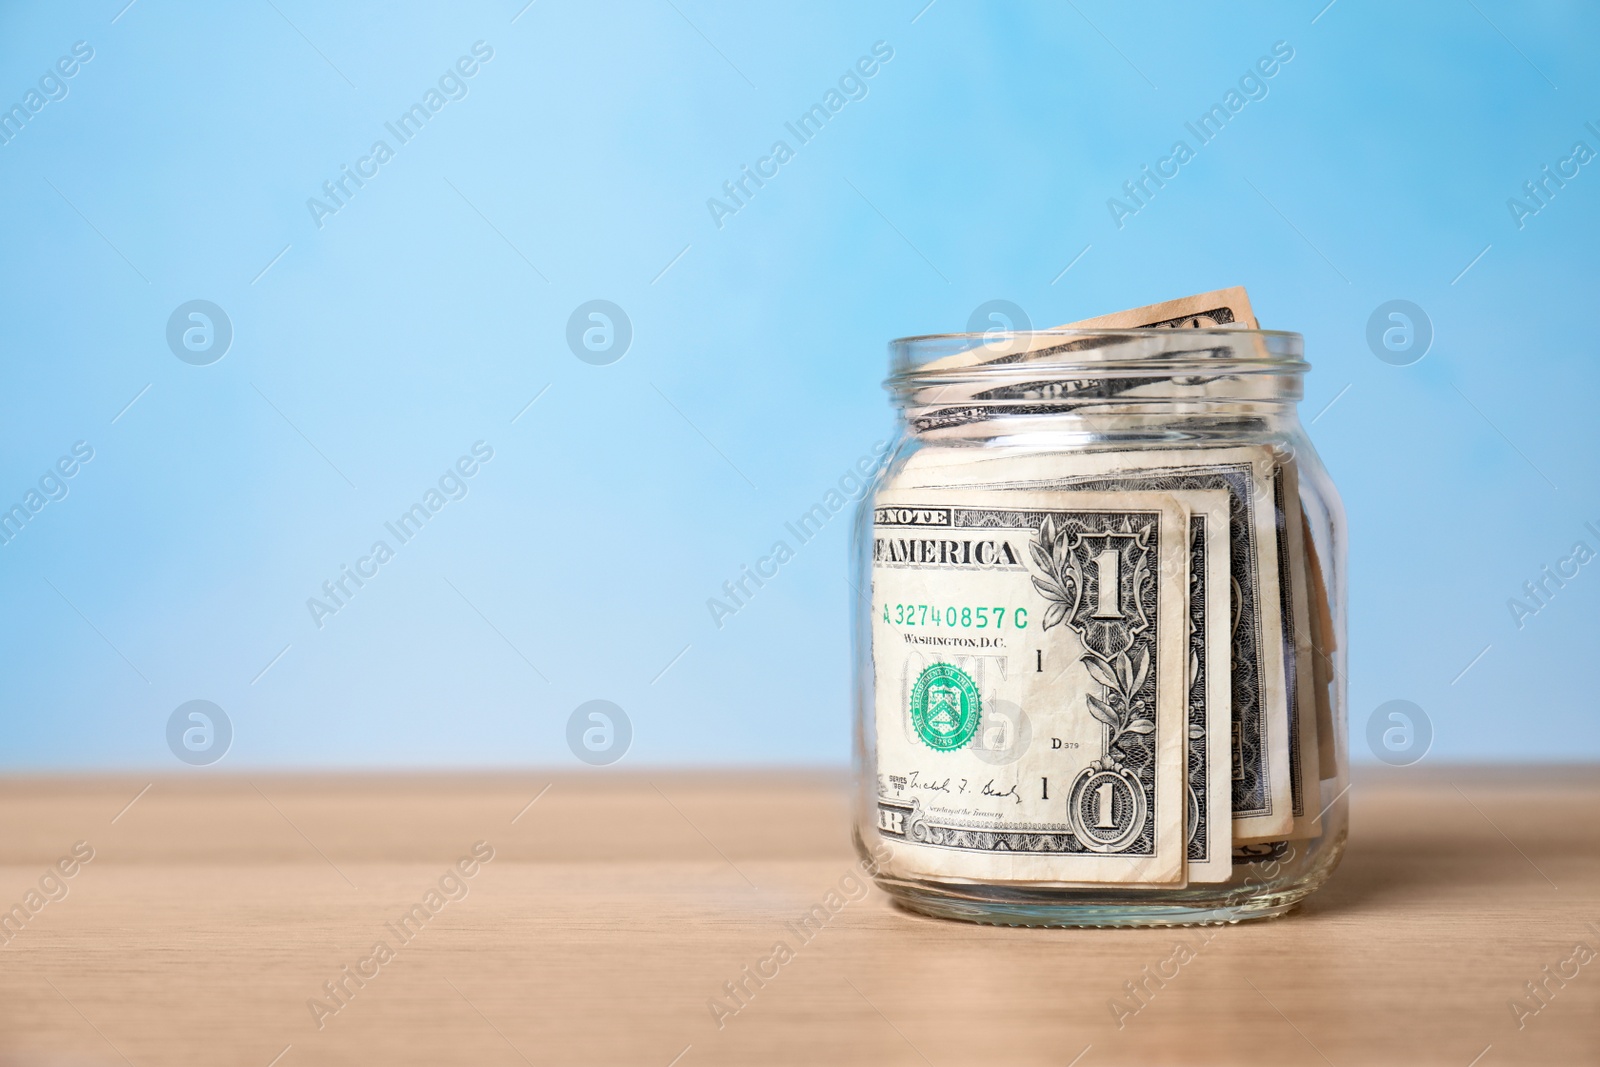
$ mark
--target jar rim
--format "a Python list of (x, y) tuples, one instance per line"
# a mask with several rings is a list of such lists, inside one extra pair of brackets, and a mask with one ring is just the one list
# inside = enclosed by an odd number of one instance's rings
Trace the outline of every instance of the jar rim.
[(1303, 346), (1303, 335), (1292, 331), (1261, 329), (1247, 329), (1225, 326), (1190, 329), (1175, 329), (1168, 327), (1122, 328), (1101, 328), (1059, 327), (1011, 331), (987, 331), (979, 333), (935, 333), (903, 336), (889, 341), (891, 347), (946, 341), (967, 341), (980, 344), (997, 337), (1055, 336), (1084, 338), (1102, 336), (1113, 338), (1153, 338), (1211, 336), (1226, 337), (1257, 337), (1282, 339), (1295, 347)]
[(890, 385), (963, 379), (992, 381), (1005, 376), (1102, 376), (1112, 372), (1132, 377), (1165, 377), (1175, 374), (1240, 374), (1296, 377), (1311, 368), (1303, 358), (1304, 340), (1300, 333), (1277, 330), (1250, 330), (1224, 327), (1196, 329), (1147, 328), (1131, 329), (1056, 328), (1039, 330), (914, 335), (890, 341)]

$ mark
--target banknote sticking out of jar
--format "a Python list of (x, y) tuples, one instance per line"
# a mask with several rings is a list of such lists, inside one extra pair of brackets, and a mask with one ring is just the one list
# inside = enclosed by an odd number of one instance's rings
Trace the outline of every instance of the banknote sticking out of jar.
[(1344, 521), (1341, 502), (1296, 413), (1307, 365), (1299, 334), (1259, 330), (1243, 290), (1233, 288), (1043, 331), (911, 337), (892, 342), (889, 387), (900, 413), (898, 440), (854, 523), (856, 758), (855, 842), (880, 885), (902, 906), (937, 916), (1013, 925), (1122, 926), (1230, 922), (1284, 914), (1331, 876), (1346, 843)]

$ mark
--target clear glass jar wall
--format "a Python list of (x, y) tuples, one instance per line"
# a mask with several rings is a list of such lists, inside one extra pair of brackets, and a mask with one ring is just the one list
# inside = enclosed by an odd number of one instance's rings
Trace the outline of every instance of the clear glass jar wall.
[[(1282, 914), (1331, 876), (1347, 838), (1343, 507), (1296, 413), (1307, 365), (1297, 333), (1215, 330), (1040, 331), (1034, 333), (915, 337), (892, 342), (889, 389), (899, 409), (899, 435), (853, 526), (856, 765), (855, 843), (880, 885), (905, 907), (939, 916), (1013, 925), (1147, 925), (1236, 921)], [(1159, 562), (1129, 578), (1136, 552), (1153, 552), (1163, 506), (1188, 524), (1183, 546), (1168, 536)], [(989, 541), (916, 527), (932, 521), (1015, 528)], [(1161, 629), (1182, 632), (1189, 656), (1159, 646)]]

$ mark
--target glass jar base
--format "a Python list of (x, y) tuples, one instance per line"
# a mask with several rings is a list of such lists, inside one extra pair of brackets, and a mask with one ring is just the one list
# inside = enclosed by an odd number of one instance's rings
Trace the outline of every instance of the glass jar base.
[(1280, 917), (1292, 911), (1313, 887), (1265, 893), (1226, 903), (1168, 903), (1090, 900), (1033, 901), (978, 899), (917, 885), (879, 881), (880, 886), (900, 908), (926, 916), (990, 925), (1043, 928), (1131, 928), (1223, 925)]

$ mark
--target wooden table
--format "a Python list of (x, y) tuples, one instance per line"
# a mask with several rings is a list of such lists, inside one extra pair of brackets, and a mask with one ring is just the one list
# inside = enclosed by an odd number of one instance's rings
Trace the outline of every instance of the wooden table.
[[(1415, 768), (1357, 777), (1349, 853), (1332, 883), (1288, 919), (1204, 930), (1052, 931), (989, 928), (920, 918), (891, 908), (874, 888), (803, 944), (789, 927), (853, 871), (842, 779), (776, 773), (286, 777), (38, 778), (0, 782), (0, 908), (23, 904), (0, 949), (0, 1063), (269, 1064), (776, 1064), (1444, 1064), (1600, 1064), (1600, 959), (1569, 963), (1580, 940), (1600, 952), (1600, 774), (1593, 768), (1499, 771)], [(1148, 965), (1167, 959), (1181, 936), (1196, 956), (1121, 1027), (1108, 1004)], [(707, 1007), (784, 939), (795, 951), (735, 1015)], [(1509, 1005), (1542, 980), (1554, 994), (1519, 1020)], [(339, 981), (347, 992), (334, 1001), (323, 984)]]

